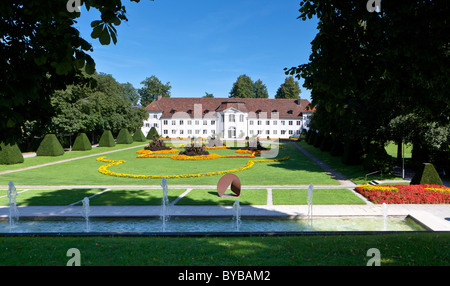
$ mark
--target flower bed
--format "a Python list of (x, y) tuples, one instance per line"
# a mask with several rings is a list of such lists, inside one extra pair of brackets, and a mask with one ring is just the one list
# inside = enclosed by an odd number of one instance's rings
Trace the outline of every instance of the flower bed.
[(239, 168), (228, 170), (223, 171), (194, 174), (170, 175), (138, 175), (119, 173), (108, 170), (108, 168), (118, 165), (126, 163), (126, 161), (122, 160), (109, 160), (104, 157), (100, 157), (95, 160), (109, 164), (99, 167), (97, 171), (105, 175), (120, 177), (128, 178), (149, 179), (161, 179), (164, 177), (168, 179), (173, 178), (189, 178), (219, 175), (238, 172), (251, 168), (255, 163), (275, 162), (287, 160), (291, 157), (286, 157), (278, 159), (256, 160), (249, 160), (245, 166)]
[(432, 185), (391, 185), (393, 186), (381, 185), (376, 186), (370, 185), (362, 185), (355, 188), (356, 191), (364, 196), (372, 202), (378, 204), (386, 203), (389, 204), (446, 204), (450, 203), (450, 188), (444, 186)]

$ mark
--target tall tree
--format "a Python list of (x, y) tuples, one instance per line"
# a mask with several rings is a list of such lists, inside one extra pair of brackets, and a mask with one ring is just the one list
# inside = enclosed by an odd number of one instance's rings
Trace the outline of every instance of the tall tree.
[(130, 100), (131, 104), (134, 106), (138, 105), (140, 98), (138, 91), (133, 86), (131, 83), (127, 82), (128, 83), (122, 83), (121, 85), (121, 89), (120, 93), (122, 98), (126, 98), (126, 99)]
[(158, 96), (170, 97), (171, 93), (171, 87), (170, 82), (163, 84), (156, 76), (152, 75), (151, 77), (148, 77), (140, 83), (145, 86), (138, 90), (139, 96), (140, 94), (140, 99), (141, 105), (145, 107), (155, 100), (157, 100)]
[(254, 98), (255, 94), (253, 88), (253, 82), (250, 77), (244, 74), (245, 75), (240, 75), (237, 79), (237, 80), (233, 85), (232, 89), (229, 94), (230, 94), (230, 99), (231, 97), (238, 98)]
[(202, 97), (204, 98), (214, 98), (214, 95), (211, 93), (205, 92), (205, 96)]
[(259, 79), (253, 83), (253, 91), (256, 99), (257, 98), (267, 98), (269, 97), (266, 85)]
[[(77, 19), (81, 13), (68, 9), (67, 0), (9, 0), (0, 2), (0, 87), (0, 141), (13, 142), (21, 137), (26, 122), (34, 121), (43, 123), (48, 122), (55, 111), (51, 103), (51, 96), (55, 90), (63, 90), (68, 85), (81, 82), (84, 78), (80, 73), (83, 67), (89, 75), (95, 72), (95, 62), (88, 53), (93, 51), (92, 45), (80, 36), (79, 31), (75, 28)], [(94, 39), (98, 39), (102, 45), (108, 45), (112, 40), (115, 45), (117, 41), (117, 32), (114, 26), (119, 26), (122, 21), (127, 21), (125, 8), (121, 0), (109, 1), (85, 0), (80, 2), (89, 10), (94, 8), (100, 12), (100, 19), (91, 23), (93, 31), (91, 35)], [(130, 0), (137, 3), (141, 0)]]
[(295, 81), (293, 77), (291, 76), (290, 76), (286, 78), (284, 83), (280, 86), (276, 93), (275, 98), (279, 99), (280, 98), (294, 99), (298, 99), (301, 92), (298, 81)]

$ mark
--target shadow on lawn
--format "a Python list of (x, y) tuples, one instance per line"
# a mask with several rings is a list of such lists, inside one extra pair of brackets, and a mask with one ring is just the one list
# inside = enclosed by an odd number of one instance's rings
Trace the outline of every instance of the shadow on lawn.
[[(99, 192), (103, 191), (103, 189), (95, 189), (84, 188), (80, 189), (70, 189), (48, 190), (30, 190), (23, 192), (18, 191), (17, 200), (17, 206), (50, 206), (52, 205), (57, 206), (64, 205), (68, 205), (81, 200), (85, 197), (91, 196)], [(8, 198), (2, 198), (0, 205), (8, 205)]]

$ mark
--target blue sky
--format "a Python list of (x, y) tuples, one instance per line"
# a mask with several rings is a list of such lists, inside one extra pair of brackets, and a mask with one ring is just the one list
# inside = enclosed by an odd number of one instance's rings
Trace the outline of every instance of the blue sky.
[[(98, 41), (91, 38), (90, 22), (99, 19), (98, 12), (92, 10), (88, 12), (81, 6), (81, 15), (76, 26), (84, 38), (94, 45), (94, 51), (91, 55), (96, 62), (97, 71), (111, 74), (120, 83), (131, 82), (136, 89), (142, 87), (141, 82), (147, 77), (155, 75), (164, 83), (170, 82), (172, 97), (203, 97), (205, 92), (213, 93), (215, 97), (228, 97), (233, 84), (239, 75), (246, 74), (254, 80), (261, 79), (268, 89), (269, 97), (273, 98), (277, 90), (286, 77), (283, 69), (308, 62), (311, 49), (311, 43), (317, 32), (317, 20), (302, 21), (298, 19), (299, 0), (188, 0), (142, 0), (138, 3), (123, 0), (129, 21), (122, 23), (118, 28), (118, 43), (102, 46)], [(301, 86), (301, 98), (310, 99), (310, 92)]]

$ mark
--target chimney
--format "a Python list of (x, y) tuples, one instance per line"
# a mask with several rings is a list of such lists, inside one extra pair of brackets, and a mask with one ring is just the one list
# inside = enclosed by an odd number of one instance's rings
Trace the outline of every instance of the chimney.
[(162, 95), (158, 95), (157, 101), (160, 101), (162, 99)]
[(297, 103), (300, 108), (302, 104), (300, 97), (298, 100), (297, 98)]

